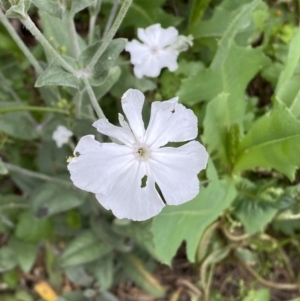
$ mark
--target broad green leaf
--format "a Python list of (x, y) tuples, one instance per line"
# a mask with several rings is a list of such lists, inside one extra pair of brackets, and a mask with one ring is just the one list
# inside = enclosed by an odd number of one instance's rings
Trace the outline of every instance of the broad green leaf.
[(267, 289), (261, 289), (257, 290), (251, 290), (248, 294), (242, 301), (269, 301), (270, 299), (270, 291)]
[(35, 243), (31, 243), (14, 238), (9, 242), (9, 246), (13, 249), (15, 253), (16, 259), (21, 268), (24, 273), (28, 273), (31, 269), (35, 261), (36, 256), (38, 249), (38, 245)]
[(206, 227), (216, 220), (223, 210), (229, 207), (235, 196), (236, 192), (233, 183), (214, 181), (209, 184), (209, 187), (202, 188), (198, 196), (191, 201), (179, 206), (166, 206), (159, 215), (153, 218), (152, 227), (156, 252), (163, 263), (170, 264), (172, 259), (181, 243), (185, 240), (187, 244), (187, 252), (188, 258), (191, 262), (195, 262), (195, 256), (198, 243)]
[(16, 138), (24, 140), (33, 140), (39, 137), (39, 132), (36, 126), (26, 113), (27, 112), (13, 112), (11, 113), (7, 113), (1, 116), (0, 121), (0, 132), (2, 131), (8, 135), (13, 137)]
[(169, 26), (175, 26), (180, 23), (180, 19), (173, 14), (169, 14), (161, 8), (167, 0), (153, 0), (149, 1), (141, 0), (133, 0), (132, 4), (125, 17), (122, 23), (121, 27), (133, 26), (136, 28), (145, 28), (156, 23), (160, 23), (164, 29)]
[(4, 175), (8, 173), (8, 171), (3, 162), (1, 158), (0, 159), (0, 175)]
[[(228, 164), (234, 161), (235, 157), (235, 153), (239, 142), (239, 133), (234, 133), (234, 128), (239, 129), (239, 125), (243, 122), (244, 110), (242, 106), (238, 107), (234, 110), (231, 105), (229, 101), (229, 94), (221, 93), (207, 105), (206, 112), (204, 120), (204, 132), (202, 138), (203, 142), (207, 145), (208, 150), (210, 154), (216, 151), (217, 158)], [(238, 140), (235, 143), (234, 140)]]
[[(234, 115), (245, 110), (245, 89), (252, 78), (264, 67), (269, 63), (269, 59), (265, 56), (260, 48), (240, 47), (233, 43), (220, 70), (207, 69), (199, 71), (197, 74), (182, 81), (182, 84), (178, 93), (180, 101), (188, 105), (193, 105), (201, 101), (207, 101), (212, 99), (222, 92), (229, 93), (228, 102)], [(219, 51), (222, 51), (221, 47)]]
[(87, 193), (73, 188), (64, 186), (57, 183), (53, 183), (49, 182), (44, 184), (37, 188), (32, 197), (30, 206), (32, 213), (36, 216), (50, 216), (62, 212), (66, 211), (79, 206), (86, 200)]
[(78, 266), (73, 266), (66, 268), (66, 274), (69, 280), (75, 284), (78, 285), (88, 287), (90, 287), (94, 281), (94, 278), (92, 277), (87, 273), (82, 265), (76, 265)]
[[(89, 78), (90, 83), (94, 86), (98, 86), (102, 84), (108, 78), (110, 68), (112, 68), (116, 60), (125, 47), (127, 40), (125, 39), (114, 39), (109, 45), (100, 58), (97, 62), (93, 70), (93, 74)], [(94, 55), (99, 48), (102, 42), (98, 42), (86, 48), (81, 54), (79, 58), (79, 65), (81, 68), (85, 68), (91, 60)]]
[(50, 237), (52, 233), (53, 225), (51, 221), (47, 218), (43, 218), (39, 219), (34, 217), (28, 212), (23, 212), (20, 216), (15, 232), (15, 236), (18, 238), (27, 242), (37, 242), (42, 241)]
[(285, 106), (277, 100), (271, 113), (264, 116), (255, 122), (247, 134), (241, 142), (238, 152), (238, 156), (234, 170), (236, 172), (257, 167), (268, 168), (273, 168), (286, 175), (290, 180), (294, 179), (296, 170), (300, 165), (300, 122), (293, 117)]
[(35, 0), (31, 0), (34, 5), (40, 10), (44, 11), (53, 16), (60, 18), (62, 17), (62, 8), (57, 0), (49, 0), (45, 1)]
[(1, 273), (12, 269), (17, 265), (17, 262), (15, 254), (13, 250), (13, 249), (8, 246), (4, 246), (0, 248), (0, 271)]
[(110, 246), (102, 242), (90, 231), (85, 231), (80, 235), (72, 240), (65, 250), (63, 252), (59, 260), (61, 267), (65, 267), (77, 265), (89, 262), (100, 258), (110, 252), (112, 249)]
[(153, 296), (158, 298), (165, 296), (165, 290), (163, 286), (159, 282), (156, 277), (149, 272), (141, 260), (131, 254), (123, 254), (120, 258), (127, 275), (136, 283)]
[(26, 17), (26, 16), (31, 4), (31, 0), (19, 0), (18, 3), (19, 4), (11, 5), (11, 6), (6, 12), (6, 16), (9, 18), (22, 18)]
[(79, 80), (72, 74), (66, 71), (59, 65), (54, 61), (47, 67), (47, 68), (38, 78), (35, 84), (35, 87), (52, 86), (62, 86), (71, 87), (77, 89), (79, 89)]

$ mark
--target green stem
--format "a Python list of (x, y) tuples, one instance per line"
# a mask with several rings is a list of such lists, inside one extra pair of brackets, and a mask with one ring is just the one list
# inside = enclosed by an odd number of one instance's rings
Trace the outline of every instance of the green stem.
[(41, 74), (43, 72), (43, 68), (42, 68), (37, 60), (32, 54), (30, 51), (16, 32), (12, 25), (11, 24), (0, 9), (0, 20), (3, 25), (11, 36), (12, 38), (18, 46), (28, 60), (34, 68), (37, 74)]
[(66, 23), (67, 25), (68, 32), (70, 36), (70, 38), (72, 45), (72, 49), (73, 55), (76, 59), (79, 57), (80, 53), (80, 49), (79, 42), (77, 34), (73, 17), (68, 16)]
[(132, 0), (124, 0), (124, 1), (120, 10), (112, 26), (105, 37), (101, 45), (95, 54), (86, 68), (87, 71), (92, 71), (94, 67), (110, 43), (124, 18), (132, 2)]
[(91, 86), (86, 78), (83, 78), (84, 83), (88, 94), (90, 98), (91, 103), (99, 119), (101, 118), (105, 118), (105, 116), (100, 106), (99, 105), (93, 90)]
[(31, 106), (17, 106), (13, 107), (0, 108), (0, 113), (4, 113), (18, 111), (30, 111), (45, 112), (49, 112), (58, 113), (62, 114), (69, 115), (69, 112), (58, 108), (45, 107)]
[(72, 183), (68, 181), (58, 178), (53, 177), (40, 173), (25, 169), (15, 165), (8, 163), (6, 163), (2, 162), (2, 163), (7, 169), (8, 170), (12, 172), (16, 172), (22, 174), (26, 176), (35, 178), (46, 181), (58, 183), (67, 186), (72, 186)]
[(75, 117), (78, 119), (82, 118), (81, 117), (81, 112), (82, 102), (83, 92), (82, 94), (79, 90), (74, 97), (75, 103)]
[(109, 28), (110, 29), (116, 14), (119, 3), (119, 0), (114, 0), (114, 1), (109, 17), (107, 22), (105, 28), (103, 36), (105, 37), (108, 32)]
[(77, 74), (76, 70), (65, 61), (62, 57), (52, 46), (36, 26), (29, 16), (28, 15), (24, 18), (20, 19), (23, 24), (40, 43), (44, 48), (44, 49), (48, 51), (51, 55), (63, 68), (71, 73), (76, 76), (77, 76)]
[(97, 0), (95, 4), (90, 7), (89, 8), (90, 15), (89, 24), (88, 41), (89, 45), (93, 44), (94, 40), (94, 34), (97, 17), (101, 9), (102, 1), (103, 0)]

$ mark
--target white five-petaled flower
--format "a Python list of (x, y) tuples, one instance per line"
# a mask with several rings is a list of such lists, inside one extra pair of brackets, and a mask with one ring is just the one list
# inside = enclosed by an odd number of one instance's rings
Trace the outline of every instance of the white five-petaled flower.
[(70, 130), (68, 130), (65, 126), (59, 125), (53, 133), (52, 135), (52, 139), (56, 142), (57, 147), (60, 148), (65, 144), (68, 143), (69, 139), (73, 134)]
[(134, 73), (136, 77), (141, 78), (144, 76), (155, 77), (159, 75), (162, 68), (167, 67), (170, 71), (174, 71), (178, 68), (177, 59), (179, 52), (177, 49), (172, 47), (172, 45), (176, 40), (178, 36), (178, 32), (173, 26), (166, 29), (161, 28), (161, 24), (154, 24), (145, 29), (139, 28), (138, 31), (138, 38), (145, 44), (143, 44), (136, 40), (127, 43), (125, 50), (131, 53), (131, 62), (134, 66)]
[(139, 90), (129, 89), (123, 96), (121, 101), (123, 110), (127, 118), (128, 122), (119, 114), (120, 127), (112, 125), (107, 119), (103, 118), (97, 121), (92, 125), (101, 133), (109, 136), (118, 143), (100, 143), (94, 139), (93, 134), (82, 137), (74, 151), (75, 157), (71, 161), (68, 166), (74, 185), (84, 190), (95, 193), (98, 200), (106, 209), (110, 209), (119, 218), (126, 218), (134, 220), (145, 220), (158, 214), (164, 208), (164, 203), (155, 186), (157, 184), (166, 203), (172, 205), (178, 205), (193, 199), (199, 192), (199, 182), (197, 174), (206, 167), (208, 155), (204, 147), (198, 141), (191, 141), (177, 148), (169, 147), (163, 147), (169, 142), (175, 142), (188, 141), (196, 138), (198, 130), (197, 119), (193, 111), (178, 103), (178, 97), (162, 102), (152, 102), (150, 122), (146, 131), (141, 114), (144, 101), (144, 96)]

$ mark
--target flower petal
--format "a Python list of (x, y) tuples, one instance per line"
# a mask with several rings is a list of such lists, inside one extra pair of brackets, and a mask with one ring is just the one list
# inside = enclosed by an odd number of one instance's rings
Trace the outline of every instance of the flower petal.
[(145, 187), (141, 187), (141, 180), (147, 173), (146, 163), (135, 161), (127, 170), (123, 175), (121, 175), (115, 183), (109, 195), (96, 194), (96, 197), (102, 206), (109, 210), (112, 210), (113, 214), (120, 219), (126, 218), (139, 221), (148, 219), (158, 214), (164, 206), (163, 202), (155, 188), (155, 183), (151, 175), (148, 175), (146, 185)]
[(71, 175), (71, 179), (74, 185), (81, 189), (95, 193), (108, 194), (111, 190), (112, 187), (120, 175), (124, 173), (135, 158), (131, 148), (124, 145), (120, 145), (113, 143), (100, 143), (94, 139), (94, 135), (89, 135), (81, 138), (77, 146), (74, 151), (75, 156), (78, 152), (80, 155), (72, 159), (68, 166)]
[(132, 40), (131, 42), (128, 42), (125, 48), (125, 50), (129, 52), (131, 56), (131, 63), (134, 64), (140, 64), (144, 62), (144, 61), (151, 52), (149, 46), (143, 44), (136, 40)]
[(168, 101), (160, 102), (153, 102), (151, 108), (151, 115), (149, 125), (146, 132), (145, 137), (145, 143), (151, 146), (152, 149), (162, 146), (170, 142), (178, 142), (191, 140), (196, 138), (198, 131), (197, 122), (197, 118), (192, 110), (188, 109), (181, 104), (178, 104), (178, 98), (174, 98)]
[(138, 36), (141, 41), (150, 46), (155, 46), (161, 48), (163, 48), (173, 43), (176, 39), (178, 35), (178, 31), (173, 27), (170, 27), (166, 29), (161, 28), (161, 24), (155, 24), (143, 29), (139, 28), (138, 31)]
[(127, 145), (131, 145), (135, 142), (135, 138), (130, 128), (127, 128), (115, 126), (108, 122), (107, 118), (102, 118), (97, 121), (93, 123), (93, 126), (101, 133), (114, 138), (123, 143)]
[(160, 188), (166, 202), (172, 205), (178, 205), (193, 199), (199, 192), (199, 181), (197, 175), (200, 171), (206, 167), (208, 155), (204, 147), (199, 142), (193, 141), (178, 148), (164, 147), (166, 148), (159, 148), (151, 153), (151, 158), (149, 161), (149, 167), (154, 178), (159, 187)]
[(144, 76), (155, 77), (159, 76), (162, 66), (161, 68), (162, 63), (159, 60), (157, 55), (150, 54), (141, 64), (136, 64), (134, 67), (134, 73), (136, 77), (141, 78)]
[(145, 100), (144, 94), (138, 90), (134, 89), (130, 89), (126, 91), (122, 97), (121, 101), (123, 110), (126, 116), (131, 129), (135, 136), (137, 140), (140, 140), (143, 136), (145, 132), (144, 125), (142, 117), (142, 109), (144, 102), (144, 98)]
[(157, 55), (157, 58), (159, 62), (160, 66), (161, 69), (165, 67), (166, 67), (171, 71), (173, 72), (174, 71), (178, 68), (177, 60), (178, 54), (179, 53), (171, 49), (162, 49), (164, 50), (160, 50)]

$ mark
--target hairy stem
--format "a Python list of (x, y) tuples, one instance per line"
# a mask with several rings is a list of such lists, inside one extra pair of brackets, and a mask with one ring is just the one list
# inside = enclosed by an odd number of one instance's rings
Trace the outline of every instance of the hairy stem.
[(91, 86), (86, 78), (83, 79), (83, 80), (88, 94), (90, 98), (91, 103), (99, 119), (101, 118), (105, 118), (105, 116), (99, 104), (98, 103), (97, 99)]
[(66, 23), (68, 31), (69, 36), (70, 34), (70, 38), (72, 45), (72, 50), (74, 58), (78, 58), (80, 54), (80, 49), (79, 42), (77, 34), (73, 17), (68, 16)]
[(97, 17), (101, 9), (102, 1), (103, 0), (97, 0), (95, 4), (91, 6), (89, 11), (90, 13), (89, 26), (88, 39), (88, 43), (89, 45), (93, 44), (94, 40), (94, 34)]
[(75, 117), (78, 119), (82, 118), (81, 117), (81, 113), (82, 101), (83, 93), (79, 91), (77, 91), (77, 92), (74, 99), (75, 101)]
[(75, 69), (66, 62), (62, 57), (52, 46), (36, 26), (29, 16), (27, 14), (26, 18), (24, 18), (20, 19), (23, 24), (40, 43), (44, 48), (44, 49), (48, 51), (51, 55), (63, 68), (71, 73), (76, 76), (77, 73)]
[(6, 29), (12, 38), (18, 46), (30, 63), (34, 68), (36, 73), (40, 75), (43, 71), (43, 68), (42, 68), (37, 60), (32, 54), (30, 51), (16, 32), (15, 30), (3, 13), (1, 9), (0, 10), (0, 20), (3, 25)]
[(0, 108), (0, 113), (14, 112), (17, 111), (29, 111), (46, 112), (50, 112), (62, 114), (68, 115), (69, 113), (68, 111), (57, 108), (46, 107), (30, 106), (16, 106), (12, 107), (8, 107)]
[(103, 36), (105, 37), (111, 27), (116, 14), (119, 3), (119, 0), (114, 0), (114, 1), (109, 17), (107, 22), (105, 28)]
[(87, 71), (91, 71), (94, 67), (99, 59), (102, 55), (110, 43), (124, 18), (132, 2), (132, 0), (124, 0), (124, 1), (120, 10), (112, 26), (105, 37), (101, 45), (95, 54), (86, 68)]
[(14, 172), (22, 174), (26, 176), (35, 178), (46, 181), (58, 183), (67, 186), (72, 186), (72, 183), (68, 181), (58, 178), (53, 177), (40, 173), (25, 169), (9, 163), (2, 162), (2, 163), (6, 168), (8, 170), (12, 172)]

